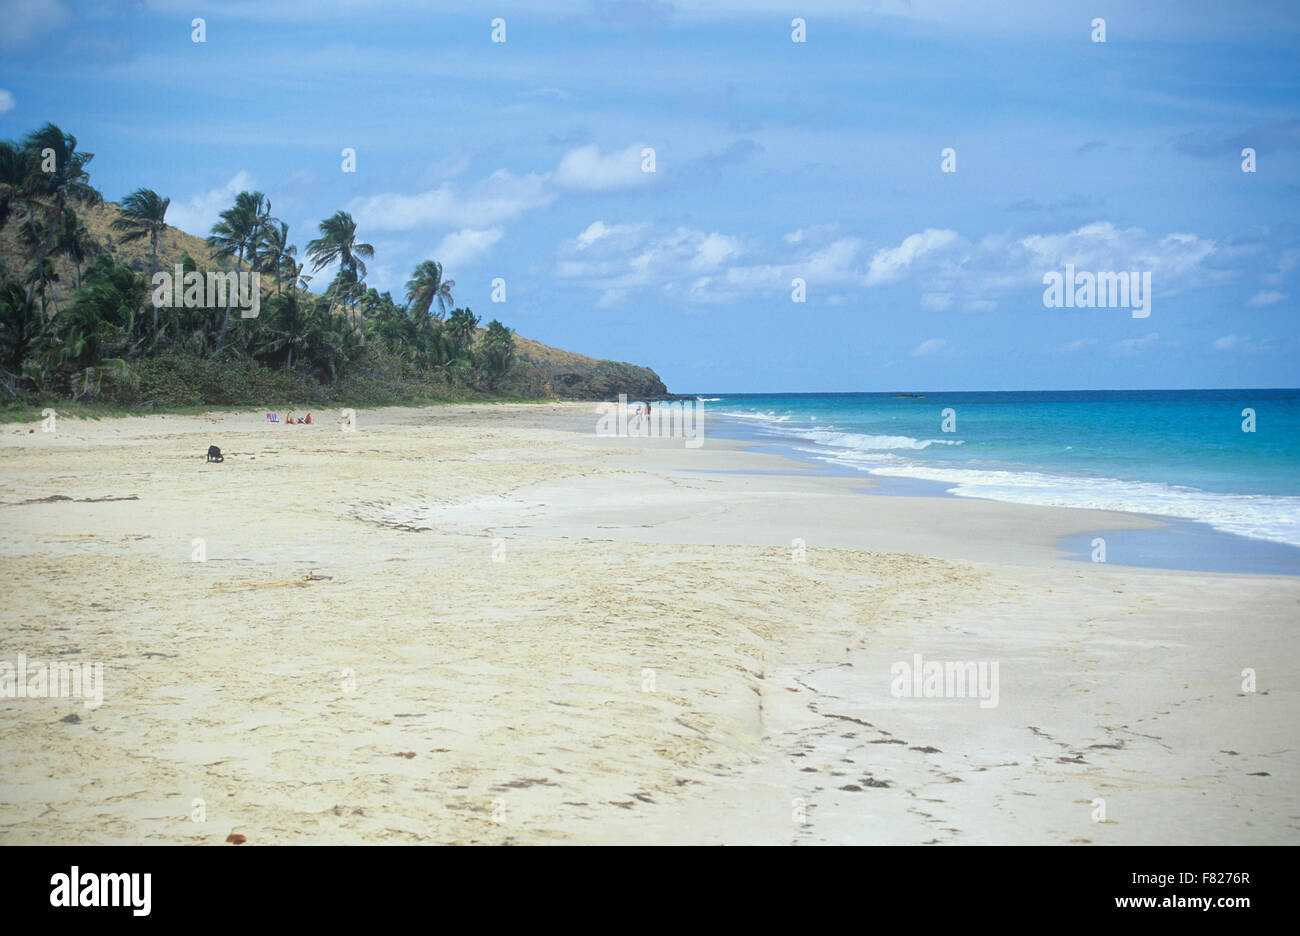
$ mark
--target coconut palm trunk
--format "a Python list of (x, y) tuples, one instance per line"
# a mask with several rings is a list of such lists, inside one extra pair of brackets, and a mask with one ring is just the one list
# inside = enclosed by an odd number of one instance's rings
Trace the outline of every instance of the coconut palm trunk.
[[(222, 350), (230, 319), (231, 304), (233, 297), (233, 290), (227, 290), (227, 302), (225, 307), (222, 326), (218, 338), (213, 357), (219, 356)], [(236, 256), (236, 268), (237, 274), (242, 273), (242, 267), (240, 257)]]

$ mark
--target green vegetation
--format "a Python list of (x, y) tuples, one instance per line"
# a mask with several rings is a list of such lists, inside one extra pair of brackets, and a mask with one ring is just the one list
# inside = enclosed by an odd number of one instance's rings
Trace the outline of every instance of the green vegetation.
[[(180, 257), (183, 282), (174, 284), (174, 302), (155, 289), (160, 276), (172, 277), (159, 255), (170, 199), (143, 187), (124, 198), (110, 230), (124, 243), (149, 243), (149, 275), (114, 259), (90, 233), (76, 209), (102, 202), (102, 195), (88, 184), (92, 154), (77, 151), (77, 138), (48, 123), (19, 142), (0, 141), (0, 232), (13, 225), (20, 263), (0, 261), (0, 416), (37, 411), (42, 404), (68, 402), (112, 412), (211, 406), (278, 408), (286, 404), (367, 406), (420, 403), (456, 399), (551, 397), (550, 383), (531, 362), (519, 359), (513, 331), (495, 319), (483, 328), (470, 308), (457, 308), (441, 264), (429, 259), (416, 266), (402, 303), (366, 285), (366, 260), (374, 257), (374, 247), (358, 240), (355, 220), (342, 210), (323, 221), (304, 251), (314, 273), (337, 264), (337, 273), (322, 296), (312, 295), (287, 224), (271, 215), (271, 203), (262, 192), (241, 192), (208, 233), (206, 258)], [(189, 289), (232, 270), (259, 273), (262, 290), (259, 315), (243, 318), (231, 288), (215, 303), (212, 289)], [(75, 287), (55, 298), (60, 258), (75, 267)]]

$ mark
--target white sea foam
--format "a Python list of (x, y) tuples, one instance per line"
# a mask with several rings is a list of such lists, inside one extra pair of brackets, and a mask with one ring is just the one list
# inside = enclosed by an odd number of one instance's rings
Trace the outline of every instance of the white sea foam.
[(824, 445), (863, 451), (882, 450), (923, 450), (932, 445), (961, 445), (963, 440), (930, 439), (920, 440), (908, 436), (898, 435), (882, 435), (836, 431), (830, 428), (817, 427), (809, 431), (799, 433), (806, 439)]
[(945, 483), (951, 495), (1033, 505), (1097, 509), (1172, 517), (1207, 523), (1218, 531), (1300, 547), (1300, 497), (1214, 493), (1195, 488), (1156, 482), (1127, 481), (1102, 477), (1076, 477), (1045, 472), (992, 470), (917, 463), (905, 453), (923, 450), (934, 444), (961, 445), (961, 440), (919, 439), (903, 436), (843, 432), (826, 425), (810, 429), (780, 425), (786, 418), (774, 419), (768, 414), (743, 414), (747, 417), (768, 422), (773, 433), (818, 444), (822, 448), (795, 447), (819, 460), (851, 467), (874, 475), (917, 478)]
[(841, 464), (850, 464), (873, 475), (918, 478), (952, 485), (947, 491), (956, 496), (989, 499), (1004, 502), (1063, 507), (1085, 508), (1167, 516), (1207, 523), (1215, 529), (1252, 538), (1300, 546), (1300, 497), (1212, 493), (1189, 487), (1105, 478), (1069, 477), (1031, 471), (1018, 472), (946, 467), (914, 464), (870, 464), (858, 458), (822, 454), (823, 460)]
[(789, 421), (792, 417), (790, 414), (777, 414), (771, 411), (760, 412), (756, 413), (732, 412), (727, 412), (723, 411), (718, 413), (718, 415), (761, 422), (782, 423)]

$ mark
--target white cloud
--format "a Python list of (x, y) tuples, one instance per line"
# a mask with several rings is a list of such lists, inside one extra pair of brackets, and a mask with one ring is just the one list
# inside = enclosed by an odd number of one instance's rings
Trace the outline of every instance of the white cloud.
[(1064, 234), (1028, 236), (1017, 242), (1026, 252), (1030, 268), (1044, 272), (1060, 270), (1067, 264), (1073, 264), (1077, 271), (1099, 272), (1150, 271), (1162, 290), (1173, 292), (1179, 286), (1188, 285), (1200, 263), (1214, 253), (1217, 245), (1192, 234), (1172, 233), (1157, 240), (1141, 228), (1118, 229), (1110, 222), (1096, 222)]
[(1252, 307), (1265, 307), (1274, 305), (1282, 301), (1287, 298), (1286, 294), (1276, 290), (1265, 290), (1256, 294), (1249, 300), (1248, 305)]
[(654, 174), (642, 171), (642, 144), (636, 142), (622, 150), (603, 155), (597, 145), (591, 144), (571, 150), (563, 156), (554, 173), (554, 183), (561, 188), (578, 191), (605, 191), (643, 187), (653, 179)]
[(549, 204), (555, 197), (545, 189), (547, 176), (535, 173), (520, 176), (498, 169), (491, 176), (461, 193), (448, 181), (437, 188), (412, 195), (389, 193), (354, 199), (348, 205), (360, 228), (375, 230), (407, 230), (420, 227), (490, 225), (513, 219), (529, 210)]
[(704, 271), (713, 270), (723, 263), (739, 255), (742, 251), (738, 241), (728, 236), (714, 232), (709, 234), (700, 241), (691, 264), (693, 269)]
[(233, 206), (237, 193), (256, 189), (254, 181), (247, 171), (242, 169), (224, 185), (192, 197), (183, 202), (173, 199), (166, 216), (166, 223), (198, 237), (206, 237), (214, 223), (218, 221), (221, 212)]
[(0, 116), (14, 109), (16, 103), (12, 92), (6, 89), (0, 89)]
[(1214, 351), (1229, 352), (1238, 351), (1248, 353), (1254, 353), (1268, 350), (1270, 339), (1257, 340), (1247, 336), (1241, 336), (1234, 334), (1230, 334), (1221, 337), (1213, 342)]
[(645, 225), (634, 223), (607, 225), (601, 220), (595, 221), (579, 234), (576, 240), (576, 246), (578, 250), (585, 250), (597, 242), (611, 238), (620, 238), (638, 233)]
[(1113, 344), (1112, 349), (1115, 353), (1125, 355), (1136, 354), (1154, 347), (1159, 342), (1159, 332), (1153, 332), (1141, 338), (1124, 339)]
[[(645, 287), (671, 288), (675, 282), (693, 279), (688, 295), (704, 301), (722, 301), (733, 298), (732, 293), (717, 292), (711, 286), (716, 283), (715, 277), (699, 275), (712, 273), (743, 251), (737, 239), (724, 234), (681, 227), (643, 237), (644, 224), (607, 224), (596, 220), (574, 239), (565, 243), (555, 269), (560, 278), (583, 281), (586, 287), (602, 290), (609, 298), (606, 304), (622, 301), (630, 289)], [(562, 256), (566, 254), (586, 254), (583, 259)]]
[(504, 234), (503, 228), (498, 227), (489, 229), (477, 230), (468, 228), (445, 235), (432, 252), (432, 256), (449, 268), (470, 263), (486, 255), (492, 246), (501, 240)]
[[(987, 234), (974, 243), (952, 230), (930, 228), (904, 238), (899, 245), (868, 251), (860, 238), (837, 235), (835, 225), (810, 225), (783, 234), (779, 242), (756, 246), (741, 236), (679, 228), (669, 233), (646, 224), (610, 224), (597, 220), (561, 248), (557, 266), (560, 276), (592, 289), (628, 291), (647, 286), (677, 288), (675, 295), (703, 302), (738, 301), (761, 293), (774, 295), (790, 290), (795, 277), (807, 281), (809, 301), (824, 303), (832, 293), (849, 305), (857, 299), (855, 288), (911, 283), (918, 291), (921, 311), (942, 312), (956, 308), (974, 314), (994, 312), (1007, 296), (1040, 296), (1042, 273), (1074, 263), (1078, 271), (1151, 270), (1158, 289), (1171, 294), (1214, 272), (1205, 259), (1219, 252), (1214, 269), (1222, 269), (1228, 256), (1212, 242), (1191, 234), (1150, 235), (1138, 228), (1120, 229), (1105, 221), (1062, 233), (1017, 238), (1009, 234)], [(761, 251), (778, 262), (735, 265), (736, 259)], [(1121, 343), (1116, 349), (1132, 354), (1146, 345)]]
[(947, 340), (939, 338), (931, 338), (922, 342), (911, 352), (912, 356), (926, 356), (935, 354), (947, 349)]
[(950, 230), (928, 229), (920, 233), (908, 236), (898, 247), (878, 250), (871, 262), (865, 281), (866, 286), (894, 282), (901, 278), (914, 261), (925, 255), (954, 245), (959, 240), (956, 232)]

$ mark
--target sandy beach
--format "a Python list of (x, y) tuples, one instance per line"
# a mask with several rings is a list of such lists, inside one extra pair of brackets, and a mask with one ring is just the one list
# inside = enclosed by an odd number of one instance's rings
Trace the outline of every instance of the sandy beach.
[[(222, 843), (234, 832), (250, 843), (1216, 844), (1300, 842), (1295, 723), (1300, 715), (1296, 628), (1300, 578), (1170, 571), (1066, 560), (1055, 545), (1066, 534), (1157, 525), (1141, 516), (962, 499), (870, 496), (868, 476), (834, 476), (736, 441), (597, 437), (592, 403), (361, 410), (350, 433), (325, 412), (314, 426), (270, 425), (260, 412), (162, 416), (0, 425), (0, 571), (7, 586), (0, 614), (0, 661), (102, 663), (103, 705), (74, 698), (0, 698), (0, 843)], [(893, 670), (922, 659), (997, 664), (997, 699), (899, 696)], [(205, 463), (208, 444), (220, 445), (225, 463)]]

